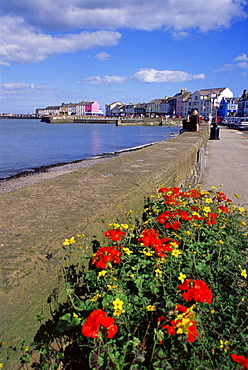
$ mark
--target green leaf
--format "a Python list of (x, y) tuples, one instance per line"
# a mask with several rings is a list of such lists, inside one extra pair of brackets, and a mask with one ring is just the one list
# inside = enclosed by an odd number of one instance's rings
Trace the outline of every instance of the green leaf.
[(67, 331), (80, 325), (81, 323), (80, 319), (76, 317), (72, 317), (74, 316), (70, 313), (68, 313), (66, 314), (60, 318), (57, 324), (56, 329), (59, 333), (63, 333)]

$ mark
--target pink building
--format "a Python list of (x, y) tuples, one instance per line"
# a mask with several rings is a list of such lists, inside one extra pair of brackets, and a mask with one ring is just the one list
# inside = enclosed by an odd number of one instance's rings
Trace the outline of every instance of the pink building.
[(99, 113), (100, 109), (100, 107), (96, 100), (92, 101), (94, 102), (86, 102), (85, 107), (85, 111), (86, 115), (88, 113)]

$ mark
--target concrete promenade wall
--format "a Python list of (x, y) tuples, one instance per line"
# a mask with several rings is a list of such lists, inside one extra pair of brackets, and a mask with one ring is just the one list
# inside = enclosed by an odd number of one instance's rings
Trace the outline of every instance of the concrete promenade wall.
[(0, 261), (0, 308), (1, 312), (0, 325), (0, 340), (6, 342), (17, 343), (26, 338), (32, 338), (39, 324), (34, 321), (36, 316), (46, 304), (46, 298), (56, 285), (58, 271), (55, 263), (46, 259), (47, 252), (59, 258), (61, 255), (61, 247), (64, 239), (82, 233), (86, 234), (89, 239), (88, 248), (77, 253), (91, 254), (91, 241), (95, 239), (102, 240), (102, 231), (106, 231), (108, 223), (118, 221), (125, 222), (125, 212), (132, 209), (139, 218), (144, 205), (144, 198), (155, 193), (161, 185), (170, 186), (182, 186), (196, 176), (200, 154), (206, 145), (209, 136), (207, 125), (202, 125), (200, 133), (194, 132), (188, 132), (142, 149), (127, 153), (118, 157), (109, 159), (99, 164), (48, 180), (0, 195), (1, 215), (0, 228), (1, 234)]

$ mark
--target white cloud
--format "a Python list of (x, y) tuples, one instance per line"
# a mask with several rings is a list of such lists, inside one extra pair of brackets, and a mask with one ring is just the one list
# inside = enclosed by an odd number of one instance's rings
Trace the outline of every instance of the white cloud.
[(102, 61), (105, 61), (109, 59), (110, 57), (111, 56), (107, 53), (105, 52), (101, 52), (97, 54), (96, 57), (98, 59)]
[(8, 0), (1, 4), (2, 10), (5, 14), (10, 15), (20, 16), (27, 20), (28, 23), (49, 30), (58, 31), (62, 31), (78, 29), (113, 29), (124, 27), (135, 29), (151, 30), (163, 28), (163, 27), (175, 30), (185, 30), (193, 28), (197, 28), (204, 32), (208, 30), (214, 30), (221, 27), (229, 27), (232, 20), (246, 17), (245, 6), (248, 4), (246, 0), (178, 0), (108, 0), (38, 0), (34, 1), (26, 0)]
[(133, 75), (128, 77), (118, 76), (111, 76), (105, 75), (104, 77), (96, 76), (92, 76), (82, 80), (76, 83), (78, 84), (82, 84), (97, 85), (104, 84), (108, 85), (113, 84), (120, 84), (124, 83), (127, 79), (135, 79), (139, 83), (156, 83), (167, 82), (174, 83), (187, 81), (199, 79), (205, 79), (205, 74), (197, 74), (193, 75), (186, 72), (180, 71), (174, 71), (166, 70), (158, 71), (154, 69), (143, 69)]
[(93, 47), (104, 46), (109, 46), (116, 45), (120, 39), (121, 36), (119, 32), (105, 30), (92, 32), (83, 31), (79, 33), (72, 34), (59, 34), (54, 36), (37, 31), (32, 27), (27, 25), (22, 18), (16, 18), (7, 17), (2, 18), (1, 27), (2, 35), (4, 35), (0, 48), (0, 54), (2, 65), (7, 65), (9, 61), (19, 62), (24, 64), (32, 62), (38, 62), (43, 60), (54, 54), (59, 53), (73, 52), (77, 50), (85, 50)]
[(244, 53), (242, 54), (241, 54), (235, 58), (234, 59), (235, 61), (244, 62), (248, 62), (248, 56)]
[(215, 72), (226, 71), (232, 71), (236, 68), (243, 68), (247, 69), (248, 67), (248, 56), (244, 53), (243, 53), (234, 58), (234, 63), (228, 63), (224, 65)]
[(55, 91), (56, 90), (46, 85), (37, 85), (34, 83), (29, 83), (31, 84), (20, 82), (5, 82), (7, 83), (3, 83), (0, 85), (0, 89), (3, 95), (13, 95), (17, 94), (18, 96), (23, 95), (21, 96), (30, 95), (34, 96), (36, 93), (41, 94), (47, 94)]
[(134, 74), (134, 78), (138, 81), (136, 82), (147, 83), (170, 82), (174, 83), (187, 81), (199, 79), (205, 79), (205, 75), (203, 74), (199, 74), (193, 75), (183, 71), (176, 71), (166, 70), (158, 71), (154, 69), (143, 69), (138, 72)]
[(102, 78), (98, 76), (92, 76), (81, 81), (77, 82), (77, 84), (82, 84), (97, 85), (104, 84), (108, 85), (115, 84), (120, 84), (125, 82), (127, 78), (128, 77), (116, 76), (110, 76), (106, 75), (106, 76)]

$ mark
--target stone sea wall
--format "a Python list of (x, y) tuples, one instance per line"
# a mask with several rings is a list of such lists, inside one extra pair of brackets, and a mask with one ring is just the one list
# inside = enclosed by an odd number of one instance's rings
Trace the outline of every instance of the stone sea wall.
[(65, 238), (84, 233), (88, 237), (87, 247), (82, 250), (75, 251), (75, 260), (83, 253), (89, 256), (92, 252), (91, 247), (94, 240), (102, 242), (103, 238), (102, 234), (107, 228), (109, 222), (125, 222), (125, 212), (133, 210), (138, 218), (142, 214), (144, 199), (151, 194), (155, 194), (160, 186), (186, 186), (190, 182), (201, 182), (204, 174), (204, 154), (209, 136), (209, 130), (207, 124), (201, 126), (201, 132), (187, 132), (142, 149), (127, 153), (83, 169), (0, 195), (1, 210), (4, 210), (0, 223), (1, 239), (0, 260), (1, 258), (0, 303), (1, 314), (0, 323), (0, 341), (17, 344), (24, 339), (33, 337), (39, 325), (35, 320), (37, 314), (41, 312), (42, 307), (47, 313), (48, 307), (46, 301), (47, 297), (58, 284), (58, 267), (54, 260), (49, 260), (45, 257), (50, 254), (57, 258), (62, 258), (62, 244)]

